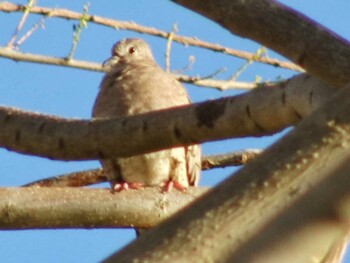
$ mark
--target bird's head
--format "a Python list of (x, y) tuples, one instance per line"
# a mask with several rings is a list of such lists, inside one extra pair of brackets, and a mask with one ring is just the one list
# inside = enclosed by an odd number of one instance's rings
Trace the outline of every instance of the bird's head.
[(144, 40), (135, 38), (127, 38), (129, 39), (124, 39), (116, 43), (111, 50), (112, 56), (103, 63), (103, 66), (106, 67), (113, 68), (113, 67), (140, 61), (154, 61), (154, 59), (151, 50), (148, 45)]

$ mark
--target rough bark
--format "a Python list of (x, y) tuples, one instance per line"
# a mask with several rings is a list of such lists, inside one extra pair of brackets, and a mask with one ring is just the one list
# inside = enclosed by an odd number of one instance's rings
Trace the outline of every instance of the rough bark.
[[(283, 219), (286, 213), (293, 213), (294, 209), (287, 209), (291, 206), (298, 205), (295, 200), (312, 195), (299, 203), (305, 211), (308, 204), (315, 195), (312, 191), (321, 194), (319, 189), (324, 190), (324, 183), (338, 171), (343, 172), (344, 164), (348, 162), (350, 154), (350, 116), (348, 112), (348, 106), (350, 102), (350, 88), (346, 88), (299, 125), (285, 137), (224, 182), (197, 201), (194, 205), (189, 207), (149, 232), (107, 260), (107, 263), (117, 259), (121, 262), (130, 262), (141, 259), (150, 262), (160, 262), (165, 261), (182, 262), (195, 257), (197, 261), (230, 262), (234, 257), (239, 263), (241, 258), (236, 257), (242, 248), (269, 224)], [(342, 222), (349, 222), (350, 218), (348, 197), (350, 186), (350, 180), (344, 180), (343, 173), (341, 178), (337, 177), (333, 186), (340, 189), (339, 194), (333, 195), (333, 190), (323, 194), (324, 206), (318, 206), (313, 219), (321, 214), (326, 218), (334, 219), (335, 224), (326, 224), (322, 227), (332, 233), (340, 233), (345, 230)], [(330, 245), (330, 240), (325, 238), (323, 243), (317, 242), (311, 243), (304, 251), (300, 251), (302, 258), (311, 257), (310, 251), (318, 251), (325, 246)], [(297, 222), (303, 227), (310, 222), (307, 214), (299, 214)], [(288, 240), (292, 238), (293, 230), (298, 230), (300, 225), (287, 232), (292, 235), (279, 237)], [(307, 237), (312, 240), (312, 231)], [(258, 245), (259, 250), (263, 247)]]
[(241, 95), (165, 110), (122, 118), (99, 120), (77, 120), (60, 118), (41, 114), (26, 112), (15, 109), (0, 107), (0, 146), (21, 153), (36, 155), (53, 159), (68, 160), (76, 160), (99, 159), (109, 157), (124, 157), (170, 147), (216, 140), (220, 139), (253, 136), (261, 136), (275, 133), (301, 120), (331, 96), (336, 90), (331, 88), (316, 78), (306, 75), (300, 75), (290, 80), (271, 86), (259, 88)]
[(203, 15), (216, 22), (234, 34), (254, 40), (283, 55), (302, 67), (308, 72), (322, 79), (326, 82), (337, 87), (341, 87), (350, 81), (350, 76), (348, 72), (350, 65), (349, 59), (350, 55), (350, 47), (349, 42), (338, 35), (302, 14), (276, 1), (270, 0), (247, 0), (243, 1), (239, 0), (226, 0), (212, 1), (190, 0), (173, 0), (173, 2), (180, 4), (198, 13)]
[(153, 227), (179, 210), (207, 191), (207, 188), (197, 188), (191, 187), (184, 193), (177, 191), (163, 193), (160, 188), (148, 188), (137, 190), (124, 191), (119, 193), (111, 194), (110, 189), (62, 188), (51, 188), (28, 187), (26, 188), (0, 188), (0, 229), (5, 230), (15, 229), (76, 228), (130, 228), (134, 227), (143, 228)]

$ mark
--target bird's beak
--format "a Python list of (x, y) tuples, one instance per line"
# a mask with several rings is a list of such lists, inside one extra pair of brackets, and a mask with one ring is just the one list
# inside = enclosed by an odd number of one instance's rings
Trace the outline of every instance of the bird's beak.
[(109, 68), (109, 69), (111, 68), (119, 62), (120, 58), (121, 57), (115, 56), (113, 56), (104, 61), (102, 65), (104, 69), (105, 68)]

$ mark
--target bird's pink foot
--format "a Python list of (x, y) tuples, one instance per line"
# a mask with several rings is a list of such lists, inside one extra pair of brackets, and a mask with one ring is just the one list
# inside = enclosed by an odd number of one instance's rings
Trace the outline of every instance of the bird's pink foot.
[(143, 188), (144, 185), (141, 183), (135, 183), (124, 182), (120, 183), (116, 183), (112, 188), (113, 191), (119, 192), (124, 190), (133, 189), (139, 189)]
[(162, 188), (163, 192), (169, 192), (174, 188), (182, 192), (185, 191), (186, 187), (181, 184), (180, 183), (175, 181), (170, 180), (165, 182), (160, 185)]

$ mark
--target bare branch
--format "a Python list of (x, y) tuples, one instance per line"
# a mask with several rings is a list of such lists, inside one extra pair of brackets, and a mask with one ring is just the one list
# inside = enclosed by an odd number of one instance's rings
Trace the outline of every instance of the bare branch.
[[(105, 182), (107, 181), (102, 169), (92, 169), (90, 170), (80, 171), (48, 178), (37, 181), (24, 185), (24, 187), (31, 187), (35, 186), (42, 187), (80, 187)], [(203, 156), (201, 166), (202, 170), (205, 170), (217, 168), (222, 168), (232, 166), (237, 166), (242, 165), (253, 159), (262, 152), (256, 149), (254, 150), (248, 150), (224, 154), (217, 155)]]
[[(122, 262), (134, 262), (140, 260), (151, 262), (161, 262), (165, 258), (170, 262), (183, 262), (190, 258), (194, 258), (199, 262), (309, 262), (310, 257), (323, 254), (336, 238), (347, 233), (350, 220), (350, 181), (348, 177), (350, 149), (350, 116), (348, 112), (350, 100), (350, 85), (334, 96), (281, 140), (268, 149), (261, 155), (205, 195), (193, 204), (146, 233), (104, 262), (114, 262), (115, 258)], [(303, 238), (301, 242), (300, 234)]]
[[(338, 247), (340, 239), (344, 242), (344, 236), (349, 232), (350, 212), (350, 182), (348, 176), (348, 172), (350, 168), (349, 162), (343, 159), (340, 163), (336, 165), (329, 163), (330, 166), (336, 167), (339, 169), (329, 170), (327, 177), (323, 180), (290, 207), (286, 207), (278, 216), (272, 220), (258, 232), (251, 236), (247, 242), (240, 247), (234, 255), (230, 258), (229, 262), (240, 262), (244, 263), (251, 262), (284, 262), (288, 263), (299, 262), (309, 262), (312, 257), (315, 261), (313, 262), (321, 262), (322, 258), (326, 255), (328, 249), (334, 245), (334, 241), (338, 241)], [(334, 255), (333, 259), (339, 258), (342, 255)], [(336, 261), (325, 261), (329, 263)]]
[[(247, 69), (249, 65), (251, 65), (254, 61), (252, 58), (251, 60), (247, 60), (233, 75), (228, 79), (231, 81), (235, 81), (239, 76), (240, 75)], [(262, 46), (263, 47), (259, 47), (255, 53), (254, 52), (255, 58), (261, 57), (264, 54), (266, 53), (266, 48)]]
[(0, 56), (11, 59), (17, 61), (24, 61), (42, 64), (48, 64), (52, 65), (69, 67), (82, 69), (102, 72), (104, 71), (100, 63), (96, 63), (85, 61), (80, 61), (71, 59), (70, 61), (65, 58), (59, 58), (41, 55), (32, 54), (24, 53), (16, 51), (6, 48), (0, 48)]
[(178, 25), (174, 24), (172, 30), (168, 35), (166, 47), (165, 58), (165, 70), (168, 72), (170, 72), (170, 61), (171, 47), (173, 39), (174, 34), (178, 31), (177, 26)]
[[(91, 15), (86, 18), (89, 22), (98, 24), (116, 29), (124, 29), (156, 36), (161, 37), (166, 39), (170, 33), (149, 27), (142, 26), (132, 22), (126, 22), (109, 19), (94, 15)], [(191, 45), (234, 56), (249, 60), (254, 58), (254, 54), (247, 52), (239, 51), (216, 44), (203, 41), (195, 38), (176, 35), (174, 33), (173, 40), (184, 45)], [(30, 11), (31, 13), (40, 14), (51, 17), (57, 17), (67, 19), (71, 19), (80, 20), (83, 14), (64, 9), (39, 7), (33, 7)], [(303, 69), (293, 63), (280, 61), (279, 60), (264, 57), (260, 58), (256, 58), (255, 61), (272, 65), (276, 67), (281, 67), (301, 72), (303, 72)], [(2, 2), (0, 5), (0, 11), (7, 12), (24, 12), (24, 6), (15, 4), (8, 2)]]
[(134, 227), (147, 228), (156, 225), (207, 191), (207, 188), (189, 187), (185, 193), (177, 191), (164, 193), (157, 187), (151, 187), (138, 190), (123, 191), (123, 192), (111, 194), (110, 189), (64, 188), (45, 188), (30, 187), (26, 188), (0, 188), (0, 229), (4, 230), (15, 229), (72, 228), (129, 228)]
[[(4, 107), (0, 107), (0, 146), (22, 153), (37, 155), (54, 159), (71, 160), (98, 159), (115, 156), (124, 157), (175, 146), (180, 146), (202, 142), (228, 138), (250, 136), (259, 136), (271, 134), (296, 123), (330, 97), (336, 90), (329, 87), (317, 79), (307, 75), (302, 75), (274, 87), (260, 88), (241, 95), (163, 110), (140, 115), (108, 119), (82, 120), (65, 119), (36, 113), (32, 113)], [(149, 129), (144, 129), (146, 123)]]
[(79, 20), (79, 24), (78, 25), (74, 25), (73, 30), (73, 36), (71, 49), (66, 59), (69, 60), (71, 60), (72, 59), (76, 49), (78, 43), (80, 38), (80, 35), (83, 29), (87, 28), (88, 11), (89, 4), (85, 4), (83, 8), (83, 12), (82, 16)]
[(197, 80), (203, 80), (212, 79), (222, 73), (226, 71), (227, 69), (224, 67), (222, 67), (212, 73), (206, 76), (200, 78)]
[(188, 58), (188, 64), (181, 68), (173, 70), (172, 72), (175, 76), (175, 74), (179, 74), (191, 69), (192, 69), (192, 68), (194, 64), (196, 59), (195, 60), (195, 56), (191, 55)]
[(197, 0), (172, 0), (182, 5), (217, 22), (234, 34), (257, 41), (267, 47), (272, 49), (290, 59), (307, 70), (310, 73), (337, 87), (341, 87), (350, 82), (350, 75), (347, 70), (350, 68), (350, 46), (348, 41), (342, 38), (321, 25), (300, 13), (276, 1), (266, 0), (244, 0), (246, 1), (234, 0), (204, 1)]
[(256, 158), (263, 151), (256, 149), (250, 149), (252, 150), (247, 150), (236, 152), (229, 153), (225, 154), (215, 155), (204, 156), (202, 159), (202, 163), (201, 166), (202, 170), (206, 170), (216, 168), (222, 168), (230, 166), (239, 166), (245, 164), (249, 161)]
[(342, 237), (336, 239), (329, 249), (325, 256), (320, 263), (339, 263), (343, 262), (342, 260), (345, 255), (346, 248), (347, 248), (350, 236), (350, 231), (343, 236), (340, 236)]
[(104, 174), (102, 169), (92, 169), (90, 170), (80, 171), (71, 173), (47, 178), (35, 181), (22, 186), (24, 187), (81, 187), (100, 183), (108, 181)]
[[(48, 56), (25, 53), (20, 52), (5, 48), (0, 48), (0, 57), (11, 59), (17, 61), (23, 61), (35, 63), (45, 64), (68, 67), (101, 72), (105, 72), (107, 70), (99, 63), (95, 63), (87, 61), (76, 60), (72, 59), (52, 57)], [(182, 75), (174, 75), (174, 77), (183, 82), (193, 84), (199, 86), (212, 87), (221, 90), (232, 88), (239, 89), (253, 89), (262, 85), (258, 83), (240, 82), (222, 80), (204, 79), (197, 77), (193, 77)]]
[[(260, 87), (265, 85), (269, 85), (269, 83), (263, 84), (265, 83), (258, 83), (242, 82), (223, 80), (208, 79), (204, 79), (200, 77), (192, 77), (184, 75), (174, 75), (179, 81), (199, 86), (209, 87), (217, 89), (221, 91), (229, 89), (240, 89), (249, 90)], [(273, 85), (272, 83), (271, 86)]]
[(19, 40), (15, 42), (14, 46), (17, 50), (18, 49), (20, 45), (26, 41), (38, 28), (39, 27), (44, 28), (44, 22), (46, 18), (47, 17), (43, 17), (31, 27)]
[(12, 49), (16, 40), (18, 34), (22, 29), (27, 18), (30, 13), (30, 9), (36, 4), (36, 0), (29, 0), (28, 3), (28, 5), (23, 8), (23, 14), (19, 22), (18, 26), (17, 26), (13, 35), (7, 44), (6, 47)]

